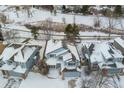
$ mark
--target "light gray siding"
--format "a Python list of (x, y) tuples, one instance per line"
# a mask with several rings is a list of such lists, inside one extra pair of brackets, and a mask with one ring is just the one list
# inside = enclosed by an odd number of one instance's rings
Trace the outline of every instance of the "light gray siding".
[(65, 72), (62, 73), (64, 73), (64, 77), (80, 77), (81, 75), (81, 73), (77, 71), (69, 71)]

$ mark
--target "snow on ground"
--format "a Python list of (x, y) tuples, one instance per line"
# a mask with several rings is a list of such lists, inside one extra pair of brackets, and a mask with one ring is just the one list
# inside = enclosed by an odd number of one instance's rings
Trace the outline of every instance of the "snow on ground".
[[(109, 36), (109, 34), (107, 33), (102, 32), (98, 31), (94, 31), (90, 32), (89, 31), (81, 32), (80, 30), (79, 34), (82, 36)], [(115, 34), (111, 34), (111, 36), (118, 36)]]
[(120, 84), (121, 88), (124, 88), (124, 76), (120, 76)]
[[(50, 18), (55, 22), (59, 22), (63, 23), (63, 20), (61, 19), (65, 18), (67, 24), (68, 23), (73, 23), (74, 15), (70, 14), (65, 14), (57, 13), (57, 15), (56, 16), (47, 11), (43, 10), (40, 10), (32, 8), (31, 10), (33, 14), (33, 17), (29, 18), (28, 19), (27, 14), (25, 11), (21, 11), (17, 12), (19, 13), (19, 18), (17, 17), (16, 12), (13, 11), (5, 12), (6, 15), (9, 16), (9, 19), (14, 20), (16, 21), (14, 22), (22, 23), (20, 22), (26, 23), (31, 22), (40, 21)], [(87, 16), (79, 15), (75, 15), (75, 19), (77, 19), (74, 21), (78, 24), (83, 24), (91, 26), (95, 25), (94, 24), (94, 20), (96, 17), (92, 15)], [(122, 19), (118, 18), (120, 19), (113, 19), (112, 23), (113, 21), (112, 25), (115, 25), (113, 26), (119, 29), (123, 29), (124, 27), (124, 21), (123, 17)], [(107, 17), (100, 17), (101, 25), (101, 27), (106, 27), (104, 28), (108, 27), (109, 23), (109, 21)]]
[[(3, 38), (7, 38), (9, 40), (8, 38), (19, 37), (16, 39), (14, 39), (14, 42), (19, 42), (18, 39), (20, 39), (25, 38), (23, 39), (28, 38), (33, 38), (33, 37), (30, 31), (28, 30), (30, 29), (26, 29), (24, 26), (20, 26), (16, 25), (16, 29), (18, 29), (18, 31), (12, 30), (15, 29), (15, 26), (13, 26), (14, 24), (7, 26), (6, 30), (4, 27), (2, 32), (5, 37)], [(107, 33), (105, 33), (97, 31), (87, 32), (89, 31), (82, 32), (80, 31), (79, 33), (82, 39), (88, 38), (90, 38), (88, 39), (93, 38), (93, 37), (88, 37), (90, 36), (94, 36), (94, 38), (95, 39), (97, 39), (96, 35), (97, 36), (109, 36), (109, 34)], [(64, 32), (60, 32), (59, 34), (59, 32), (51, 31), (51, 34), (55, 35), (53, 36), (49, 36), (53, 39), (64, 39), (64, 36), (62, 35), (65, 35)], [(41, 30), (41, 31), (38, 32), (42, 34), (39, 34), (38, 39), (47, 39), (48, 36), (43, 34), (45, 32)], [(113, 36), (117, 36), (119, 35), (113, 34), (110, 35)], [(19, 41), (22, 42), (22, 40)], [(85, 36), (87, 37), (82, 37)], [(23, 30), (25, 31), (22, 31)]]
[(8, 81), (8, 80), (2, 77), (2, 73), (0, 71), (0, 88), (3, 88), (6, 84)]
[(0, 7), (0, 11), (2, 11), (8, 8), (9, 7), (5, 5), (1, 5)]
[(28, 77), (24, 80), (22, 82), (20, 86), (20, 88), (67, 88), (68, 86), (67, 81), (66, 80), (56, 79), (50, 79), (45, 76), (41, 75), (42, 74), (30, 72), (28, 75)]
[(55, 78), (59, 78), (59, 71), (55, 69), (50, 69), (49, 72), (48, 77)]
[[(103, 77), (103, 79), (101, 77), (103, 76), (99, 75), (101, 74), (96, 71), (92, 72), (89, 74), (88, 75), (85, 71), (87, 67), (84, 66), (82, 67), (81, 78), (79, 78), (76, 82), (76, 87), (81, 87), (85, 88), (83, 87), (92, 88), (123, 88), (124, 86), (124, 76), (120, 76), (120, 81), (117, 76), (107, 77)], [(102, 79), (102, 82), (99, 81), (101, 81)]]
[(9, 80), (2, 78), (0, 75), (0, 88), (4, 88), (4, 87), (8, 81)]

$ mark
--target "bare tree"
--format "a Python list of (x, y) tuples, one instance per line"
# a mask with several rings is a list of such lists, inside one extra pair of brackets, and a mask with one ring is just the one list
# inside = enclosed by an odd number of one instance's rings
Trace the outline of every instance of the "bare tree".
[(28, 18), (33, 17), (32, 11), (31, 10), (31, 6), (27, 5), (25, 6), (23, 6), (23, 7), (27, 13), (27, 16), (30, 17)]
[(19, 19), (19, 13), (18, 13), (20, 10), (20, 6), (15, 6), (16, 14)]
[(111, 76), (106, 76), (102, 75), (101, 71), (100, 70), (98, 71), (93, 72), (95, 71), (91, 72), (93, 73), (87, 74), (85, 72), (87, 68), (85, 66), (83, 70), (82, 68), (81, 77), (78, 81), (78, 85), (77, 83), (78, 87), (87, 88), (115, 88), (119, 87), (118, 80), (119, 82), (119, 75), (116, 74)]
[(51, 38), (52, 30), (51, 32), (52, 28), (52, 20), (53, 19), (49, 18), (48, 19), (47, 18), (43, 24), (43, 28), (44, 32), (46, 35), (46, 40), (49, 40)]
[(66, 24), (66, 20), (64, 16), (62, 19), (62, 20), (64, 24)]
[(109, 39), (111, 35), (111, 32), (117, 24), (117, 20), (115, 20), (114, 16), (113, 11), (108, 10), (107, 13), (108, 26), (109, 35)]
[(122, 19), (121, 18), (117, 20), (119, 20), (119, 22), (121, 29), (124, 29), (124, 25)]
[(39, 72), (44, 75), (47, 75), (49, 71), (49, 70), (48, 66), (44, 60), (41, 60), (38, 64)]
[(18, 32), (14, 30), (9, 33), (11, 33), (11, 37), (14, 41), (15, 42), (16, 41), (16, 37), (18, 33)]
[(94, 19), (94, 27), (100, 27), (101, 23), (101, 21), (99, 16), (98, 13)]
[(7, 18), (4, 14), (0, 13), (0, 21), (5, 27), (5, 24), (7, 20)]
[(100, 75), (102, 76), (99, 78), (100, 83), (99, 81), (97, 87), (102, 88), (118, 88), (119, 86), (118, 82), (119, 80), (116, 75), (108, 76), (104, 76)]
[(18, 33), (17, 31), (11, 30), (7, 30), (3, 31), (3, 33), (5, 41), (9, 42), (7, 43), (15, 42), (17, 40), (16, 37)]

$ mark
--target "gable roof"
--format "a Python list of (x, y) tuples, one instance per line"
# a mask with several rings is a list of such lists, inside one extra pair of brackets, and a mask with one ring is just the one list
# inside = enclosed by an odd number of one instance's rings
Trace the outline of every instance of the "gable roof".
[(71, 53), (75, 56), (76, 60), (80, 61), (80, 60), (77, 49), (76, 48), (74, 45), (67, 44), (67, 46)]
[(24, 45), (23, 45), (20, 47), (15, 49), (14, 47), (10, 46), (6, 47), (2, 53), (0, 57), (0, 59), (2, 59), (4, 61), (8, 60), (12, 57), (19, 51), (23, 48), (24, 48)]
[(123, 58), (123, 56), (120, 51), (115, 48), (115, 47), (108, 43), (102, 43), (100, 47), (101, 52), (104, 57), (106, 58), (104, 59), (115, 58)]
[(119, 37), (114, 40), (115, 41), (123, 48), (124, 48), (124, 40), (121, 38)]
[(68, 61), (66, 60), (72, 59), (72, 54), (70, 53), (66, 53), (66, 54), (61, 57), (63, 57), (63, 61)]
[(35, 47), (31, 47), (25, 46), (24, 48), (17, 53), (14, 57), (14, 61), (18, 62), (22, 62), (23, 63), (27, 62), (27, 61), (31, 55), (32, 55), (36, 48)]
[(91, 63), (97, 62), (98, 63), (104, 62), (103, 56), (107, 61), (109, 58), (123, 58), (123, 56), (119, 50), (118, 50), (108, 43), (102, 43), (100, 44), (96, 44), (94, 48), (94, 50), (91, 55), (90, 58)]
[(22, 45), (19, 46), (21, 47), (15, 48), (14, 45), (11, 45), (5, 48), (0, 57), (0, 59), (2, 59), (4, 61), (10, 60), (13, 56), (14, 58), (14, 60), (12, 61), (21, 62), (27, 62), (27, 61), (34, 51), (35, 51), (36, 47), (32, 46), (28, 47), (30, 46), (25, 46), (24, 44)]
[(62, 41), (53, 41), (52, 39), (48, 41), (47, 44), (46, 50), (45, 54), (47, 55), (47, 54), (56, 50), (63, 47), (62, 45)]

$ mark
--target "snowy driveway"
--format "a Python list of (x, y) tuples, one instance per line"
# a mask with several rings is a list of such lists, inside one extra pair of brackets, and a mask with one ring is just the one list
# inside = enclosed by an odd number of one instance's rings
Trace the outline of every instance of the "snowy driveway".
[(68, 86), (68, 82), (66, 80), (56, 79), (49, 79), (45, 76), (40, 75), (42, 74), (30, 72), (28, 75), (28, 77), (24, 80), (22, 82), (20, 86), (20, 88), (67, 88)]

